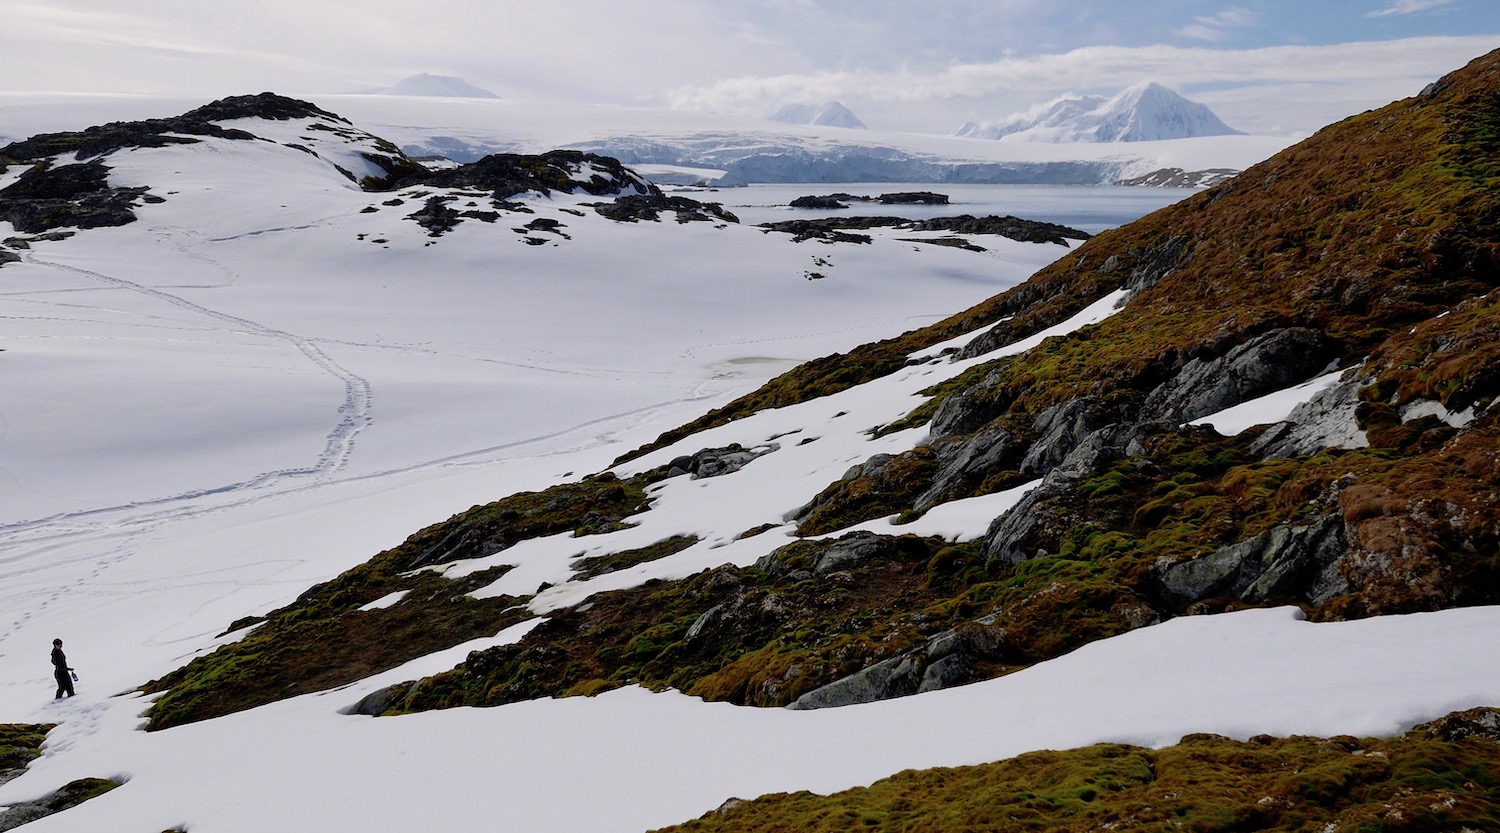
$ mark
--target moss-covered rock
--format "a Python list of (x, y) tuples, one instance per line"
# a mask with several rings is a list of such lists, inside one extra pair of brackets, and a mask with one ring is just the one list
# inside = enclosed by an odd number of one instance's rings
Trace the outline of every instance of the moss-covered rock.
[(719, 810), (667, 830), (685, 833), (754, 833), (776, 831), (843, 831), (854, 829), (910, 833), (988, 830), (1102, 831), (1106, 830), (1277, 831), (1415, 831), (1500, 829), (1500, 743), (1486, 737), (1447, 737), (1427, 724), (1397, 738), (1377, 739), (1255, 736), (1246, 742), (1209, 734), (1186, 735), (1178, 745), (1157, 750), (1109, 743), (1065, 751), (1038, 751), (988, 765), (905, 772), (864, 787), (825, 796), (804, 792), (770, 795), (750, 801), (732, 800)]
[(41, 746), (47, 734), (56, 724), (0, 724), (0, 783), (7, 779), (7, 774), (19, 769), (41, 754)]
[(71, 782), (36, 800), (17, 803), (0, 812), (0, 831), (9, 830), (72, 808), (121, 786), (121, 782), (99, 778), (83, 778)]

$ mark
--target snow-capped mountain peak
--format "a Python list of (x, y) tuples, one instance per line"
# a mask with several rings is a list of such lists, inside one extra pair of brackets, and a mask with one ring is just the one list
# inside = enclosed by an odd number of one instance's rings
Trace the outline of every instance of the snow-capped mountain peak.
[(831, 101), (820, 105), (816, 104), (790, 103), (785, 105), (770, 116), (769, 120), (792, 124), (837, 127), (856, 129), (867, 129), (866, 125), (851, 111), (840, 102)]
[(370, 91), (374, 94), (440, 97), (499, 98), (497, 94), (469, 83), (460, 77), (419, 73), (407, 77), (388, 87)]
[(1205, 105), (1190, 100), (1155, 82), (1148, 81), (1130, 87), (1107, 99), (1096, 96), (1064, 96), (998, 122), (967, 123), (955, 133), (963, 137), (1056, 142), (1109, 142), (1146, 141), (1242, 134), (1224, 123)]

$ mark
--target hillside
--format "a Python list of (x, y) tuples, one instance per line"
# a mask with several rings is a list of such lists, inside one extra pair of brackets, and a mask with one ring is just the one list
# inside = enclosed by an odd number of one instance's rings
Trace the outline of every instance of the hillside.
[[(206, 682), (241, 651), (274, 649), (280, 621), (328, 617), (331, 624), (413, 578), (433, 582), (442, 572), (405, 573), (430, 564), (478, 580), (462, 558), (498, 566), (516, 541), (559, 530), (602, 535), (657, 512), (650, 488), (672, 477), (703, 476), (701, 460), (739, 456), (741, 466), (773, 447), (694, 450), (695, 433), (736, 416), (818, 399), (911, 365), (906, 356), (1004, 319), (956, 351), (976, 363), (929, 390), (932, 399), (880, 431), (926, 426), (915, 448), (875, 456), (799, 499), (794, 541), (747, 565), (542, 605), (549, 618), (514, 644), (472, 655), (457, 670), (383, 692), (360, 707), (381, 713), (597, 692), (627, 681), (751, 705), (832, 705), (923, 691), (1005, 673), (1173, 616), (1293, 602), (1318, 621), (1496, 603), (1497, 458), (1494, 413), (1496, 215), (1489, 190), (1495, 138), (1486, 124), (1500, 109), (1493, 58), (1435, 84), (1424, 96), (1343, 122), (1217, 188), (1091, 241), (1015, 290), (931, 328), (802, 367), (712, 419), (669, 434), (679, 462), (658, 453), (631, 468), (535, 495), (521, 495), (456, 516), (277, 613), (250, 638), (163, 680), (153, 726), (193, 719), (195, 689), (222, 703), (225, 685)], [(1027, 483), (1034, 487), (972, 542), (846, 530), (888, 515), (910, 518)], [(1338, 370), (1290, 421), (1229, 436), (1187, 423)], [(1122, 310), (1023, 353), (992, 355), (1120, 288), (1130, 294)], [(691, 552), (703, 539), (633, 537), (644, 545), (590, 557), (578, 575)], [(271, 689), (297, 683), (294, 675), (255, 683)]]
[[(37, 773), (57, 784), (139, 767), (147, 774), (58, 818), (252, 826), (272, 823), (261, 810), (225, 820), (235, 778), (310, 803), (291, 812), (301, 822), (377, 826), (416, 804), (428, 823), (459, 823), (497, 813), (470, 790), (504, 789), (506, 822), (524, 829), (642, 829), (692, 818), (734, 796), (793, 793), (723, 808), (683, 829), (912, 828), (943, 808), (954, 824), (993, 825), (1017, 816), (1041, 822), (1156, 825), (1176, 818), (1204, 830), (1356, 823), (1398, 811), (1411, 825), (1490, 824), (1496, 804), (1494, 713), (1480, 710), (1396, 735), (1452, 711), (1497, 703), (1500, 673), (1475, 635), (1494, 628), (1500, 597), (1500, 429), (1493, 404), (1500, 387), (1500, 202), (1500, 52), (1437, 81), (1421, 95), (1341, 122), (1223, 184), (1050, 257), (1027, 281), (933, 324), (813, 360), (581, 477), (576, 469), (432, 524), (284, 603), (222, 621), (223, 631), (129, 700), (145, 711), (144, 733), (124, 707), (62, 722), (66, 748), (0, 792), (8, 800)], [(672, 203), (607, 160), (576, 155), (516, 158), (355, 186), (391, 189), (422, 248), (490, 238), (488, 210), (525, 225), (514, 233), (569, 247), (588, 235), (702, 234), (748, 258), (784, 253), (882, 274), (880, 259), (973, 256), (910, 230), (799, 243), (770, 230), (739, 229), (711, 206)], [(272, 777), (280, 769), (340, 773), (311, 793)], [(816, 798), (911, 769), (986, 763), (982, 770), (912, 772), (854, 794)], [(236, 751), (210, 779), (193, 755), (226, 747)], [(642, 231), (631, 199), (679, 221)], [(349, 238), (365, 209), (346, 209), (338, 233)], [(117, 726), (109, 737), (80, 728), (93, 720)], [(592, 190), (628, 195), (596, 207)], [(131, 205), (143, 218), (174, 204)], [(990, 794), (1013, 800), (1000, 819)]]

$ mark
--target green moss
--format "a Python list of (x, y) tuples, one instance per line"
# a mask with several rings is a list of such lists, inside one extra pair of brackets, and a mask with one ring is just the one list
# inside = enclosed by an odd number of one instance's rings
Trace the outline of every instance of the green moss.
[(581, 580), (671, 556), (692, 546), (702, 540), (695, 536), (673, 536), (645, 547), (581, 559), (575, 564), (573, 580)]
[(0, 773), (22, 767), (41, 754), (41, 746), (47, 734), (56, 724), (0, 724)]
[[(535, 697), (590, 693), (630, 682), (657, 689), (671, 687), (705, 697), (752, 705), (784, 705), (804, 693), (889, 655), (922, 644), (928, 636), (963, 621), (953, 616), (914, 613), (929, 607), (960, 585), (986, 576), (976, 544), (953, 546), (936, 539), (902, 536), (885, 540), (881, 550), (865, 562), (828, 577), (806, 577), (819, 543), (798, 541), (779, 551), (776, 576), (755, 568), (720, 567), (679, 582), (651, 581), (639, 588), (596, 594), (582, 607), (556, 613), (517, 643), (472, 655), (459, 669), (424, 680), (391, 711), (402, 712), (461, 705), (495, 705)], [(687, 634), (702, 620), (693, 640)]]
[(814, 497), (810, 504), (813, 508), (799, 522), (797, 534), (803, 536), (820, 535), (846, 528), (860, 522), (897, 513), (911, 506), (915, 498), (930, 488), (937, 466), (937, 457), (931, 448), (921, 447), (896, 456), (875, 474), (865, 474), (835, 482)]
[(1500, 830), (1500, 743), (1479, 739), (1448, 741), (1414, 731), (1401, 738), (1376, 740), (1258, 737), (1247, 742), (1211, 735), (1189, 735), (1175, 746), (1155, 750), (1107, 743), (1066, 751), (1039, 751), (988, 765), (905, 772), (863, 787), (825, 796), (804, 792), (768, 795), (662, 830), (684, 833), (770, 833), (774, 831), (844, 831), (853, 826), (871, 830), (913, 833), (982, 830), (1096, 831), (1100, 830), (1283, 831), (1344, 830)]

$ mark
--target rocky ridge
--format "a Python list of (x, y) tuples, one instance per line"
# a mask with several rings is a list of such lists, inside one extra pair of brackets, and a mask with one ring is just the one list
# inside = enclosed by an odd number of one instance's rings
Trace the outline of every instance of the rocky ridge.
[[(406, 199), (421, 199), (421, 208), (407, 216), (438, 238), (470, 218), (495, 223), (502, 213), (531, 213), (512, 198), (524, 193), (579, 192), (597, 196), (622, 195), (631, 201), (620, 208), (602, 207), (599, 213), (617, 220), (655, 219), (655, 211), (671, 210), (678, 216), (737, 223), (729, 213), (684, 197), (670, 197), (614, 159), (571, 149), (534, 155), (494, 154), (465, 165), (430, 170), (408, 157), (393, 144), (354, 127), (348, 120), (310, 103), (270, 93), (221, 99), (176, 117), (106, 124), (77, 132), (45, 134), (0, 147), (0, 174), (12, 166), (27, 166), (15, 181), (0, 189), (0, 218), (28, 236), (0, 244), (0, 266), (21, 259), (17, 252), (58, 229), (117, 226), (133, 222), (140, 205), (165, 201), (148, 186), (121, 187), (110, 185), (108, 159), (115, 154), (214, 139), (237, 141), (273, 141), (253, 133), (254, 120), (301, 123), (302, 137), (284, 144), (289, 148), (321, 157), (361, 189), (372, 192), (405, 192), (384, 205), (402, 205)], [(471, 201), (462, 210), (449, 204), (474, 197), (489, 197), (487, 208)]]

